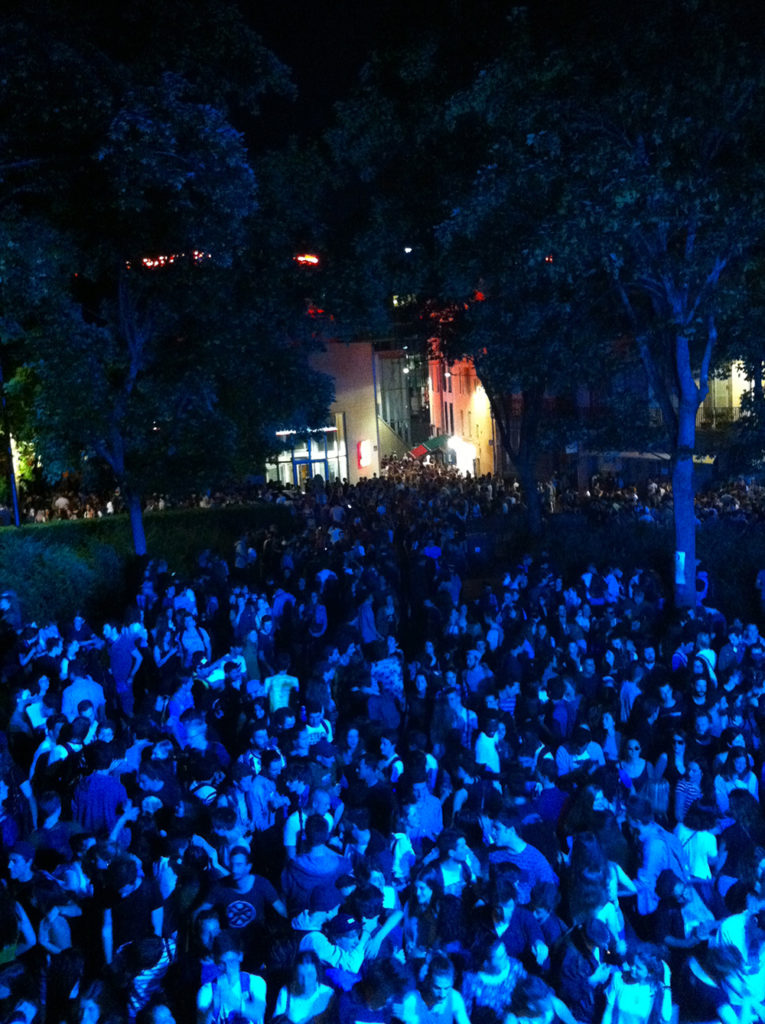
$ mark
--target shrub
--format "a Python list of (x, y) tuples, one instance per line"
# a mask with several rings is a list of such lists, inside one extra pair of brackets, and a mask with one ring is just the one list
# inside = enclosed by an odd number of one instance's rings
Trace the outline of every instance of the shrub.
[[(94, 624), (121, 614), (136, 587), (142, 566), (134, 558), (128, 516), (118, 515), (92, 520), (65, 520), (52, 523), (0, 529), (0, 589), (16, 591), (26, 620), (65, 622), (80, 608)], [(201, 552), (207, 548), (231, 563), (236, 540), (247, 530), (256, 531), (275, 523), (287, 534), (293, 529), (293, 521), (288, 508), (263, 504), (212, 509), (184, 509), (152, 514), (145, 516), (148, 557), (164, 557), (172, 570), (183, 576), (193, 576)]]
[[(651, 568), (660, 574), (668, 600), (672, 600), (674, 535), (671, 527), (615, 520), (600, 524), (587, 521), (583, 516), (562, 514), (548, 518), (543, 536), (532, 541), (521, 527), (504, 531), (498, 541), (498, 571), (503, 571), (528, 551), (537, 556), (543, 551), (547, 552), (552, 563), (567, 580), (577, 577), (591, 561), (602, 569), (611, 560), (629, 573), (638, 568)], [(734, 617), (759, 620), (759, 604), (754, 584), (757, 571), (765, 566), (765, 532), (760, 525), (723, 521), (704, 522), (697, 530), (697, 556), (710, 576), (710, 590), (707, 604), (718, 608), (729, 620)]]
[(48, 540), (37, 531), (26, 536), (4, 530), (0, 540), (0, 564), (3, 588), (15, 591), (20, 600), (24, 618), (41, 623), (71, 619), (78, 607), (90, 614), (101, 604), (109, 603), (110, 591), (116, 575), (121, 575), (118, 560), (113, 552), (94, 561), (72, 547)]

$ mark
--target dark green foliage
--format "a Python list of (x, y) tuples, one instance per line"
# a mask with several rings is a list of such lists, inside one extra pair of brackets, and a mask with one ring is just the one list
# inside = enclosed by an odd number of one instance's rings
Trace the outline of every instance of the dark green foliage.
[[(503, 572), (528, 551), (538, 556), (544, 551), (566, 582), (574, 581), (592, 562), (602, 569), (611, 561), (623, 568), (626, 575), (639, 568), (655, 570), (662, 579), (666, 596), (671, 601), (673, 581), (672, 572), (673, 527), (614, 521), (603, 524), (590, 523), (584, 516), (562, 514), (546, 520), (544, 531), (539, 538), (531, 538), (519, 519), (515, 528), (502, 531), (497, 538), (498, 564)], [(759, 600), (754, 584), (757, 571), (765, 566), (765, 530), (762, 525), (718, 521), (705, 523), (697, 530), (697, 552), (702, 566), (710, 575), (710, 593), (707, 604), (720, 610), (730, 622), (731, 618), (759, 621)]]
[(13, 590), (19, 597), (25, 619), (35, 621), (40, 624), (71, 619), (77, 609), (83, 609), (89, 616), (110, 614), (124, 604), (123, 581), (124, 559), (111, 547), (99, 542), (96, 530), (87, 538), (54, 526), (49, 529), (29, 529), (22, 532), (12, 529), (0, 530), (0, 574), (4, 589)]
[(289, 534), (294, 528), (292, 517), (283, 506), (259, 504), (254, 506), (236, 506), (219, 509), (195, 509), (171, 511), (146, 515), (147, 544), (150, 557), (164, 556), (173, 571), (188, 575), (196, 571), (196, 559), (205, 548), (232, 562), (235, 541), (246, 531), (257, 531), (275, 524), (282, 533)]
[[(490, 398), (497, 428), (522, 480), (532, 532), (540, 526), (534, 475), (539, 452), (571, 439), (604, 447), (644, 448), (654, 441), (649, 406), (662, 410), (662, 448), (673, 456), (677, 565), (694, 566), (694, 481), (695, 417), (717, 365), (746, 348), (732, 343), (731, 321), (745, 319), (744, 264), (761, 245), (765, 225), (763, 5), (724, 6), (715, 0), (660, 0), (618, 8), (593, 0), (565, 33), (548, 33), (530, 7), (515, 8), (464, 64), (450, 50), (459, 3), (446, 7), (442, 21), (407, 48), (370, 62), (355, 99), (338, 106), (338, 125), (328, 136), (338, 161), (356, 184), (361, 214), (350, 249), (358, 267), (374, 269), (346, 293), (376, 316), (392, 293), (417, 294), (461, 315), (450, 318), (446, 355), (470, 354)], [(583, 383), (605, 395), (613, 375), (617, 384), (612, 405), (587, 421), (572, 398)], [(544, 401), (553, 395), (574, 415), (556, 416), (556, 430), (549, 430)], [(523, 398), (517, 429), (511, 436), (505, 416), (509, 393)], [(692, 572), (674, 593), (679, 605), (694, 601)], [(755, 327), (754, 372), (762, 377), (761, 330)], [(402, 270), (402, 246), (413, 246), (406, 272)], [(632, 397), (642, 401), (642, 415), (632, 414)]]
[[(141, 0), (98, 17), (75, 0), (38, 1), (34, 6), (11, 2), (0, 14), (0, 150), (0, 339), (14, 435), (33, 441), (45, 475), (54, 481), (64, 471), (106, 467), (131, 508), (136, 553), (146, 550), (140, 514), (142, 496), (156, 489), (173, 495), (219, 484), (234, 471), (252, 472), (270, 451), (279, 426), (320, 426), (329, 404), (329, 389), (306, 363), (311, 339), (297, 338), (276, 319), (274, 309), (292, 305), (279, 280), (260, 272), (265, 260), (253, 253), (269, 216), (284, 219), (277, 201), (259, 208), (253, 159), (241, 129), (250, 127), (262, 94), (289, 92), (288, 73), (251, 31), (237, 4), (228, 0), (173, 0), (159, 9)], [(292, 239), (288, 232), (265, 256), (273, 264), (292, 266)]]
[[(25, 619), (40, 623), (54, 620), (61, 623), (71, 618), (79, 607), (95, 625), (112, 616), (120, 616), (134, 595), (127, 590), (126, 583), (134, 558), (129, 522), (124, 514), (93, 520), (65, 521), (17, 529), (7, 528), (0, 530), (0, 586), (19, 595)], [(281, 506), (258, 505), (213, 509), (188, 509), (146, 515), (146, 536), (149, 557), (164, 557), (171, 570), (188, 579), (196, 573), (198, 554), (207, 549), (231, 562), (235, 541), (247, 530), (256, 531), (274, 524), (285, 534), (292, 530), (290, 513)]]
[[(132, 596), (124, 584), (134, 556), (127, 517), (122, 515), (97, 520), (62, 522), (0, 531), (0, 580), (3, 588), (18, 593), (26, 620), (65, 622), (80, 607), (94, 624), (121, 615)], [(639, 567), (657, 570), (669, 596), (672, 586), (672, 528), (614, 521), (598, 526), (582, 516), (556, 515), (546, 521), (542, 536), (531, 538), (521, 517), (498, 523), (495, 532), (496, 558), (489, 573), (504, 574), (525, 552), (546, 553), (566, 580), (573, 580), (592, 562), (602, 567), (611, 559), (628, 573)], [(187, 579), (196, 574), (198, 554), (207, 549), (231, 562), (235, 541), (247, 530), (255, 532), (275, 524), (284, 535), (294, 530), (294, 520), (283, 506), (257, 505), (208, 510), (192, 509), (150, 514), (145, 518), (149, 557), (166, 557), (170, 570)], [(710, 603), (730, 617), (748, 619), (759, 613), (754, 581), (756, 570), (765, 566), (765, 531), (760, 524), (707, 522), (698, 529), (697, 549), (712, 582)], [(742, 574), (743, 552), (747, 568)]]

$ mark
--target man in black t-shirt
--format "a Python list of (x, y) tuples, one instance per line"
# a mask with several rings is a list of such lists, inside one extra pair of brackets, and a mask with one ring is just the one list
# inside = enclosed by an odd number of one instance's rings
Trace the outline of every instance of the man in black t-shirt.
[(162, 936), (163, 914), (162, 900), (158, 885), (154, 879), (144, 877), (140, 861), (132, 855), (116, 858), (107, 868), (107, 900), (103, 915), (102, 932), (103, 949), (106, 962), (111, 963), (115, 953), (125, 944), (152, 935)]
[(220, 911), (224, 926), (230, 929), (238, 936), (244, 955), (244, 966), (246, 970), (260, 968), (267, 950), (268, 926), (265, 908), (270, 907), (283, 918), (287, 917), (286, 907), (275, 888), (267, 879), (253, 873), (250, 852), (245, 846), (235, 846), (231, 851), (229, 861), (231, 875), (214, 888), (207, 903)]

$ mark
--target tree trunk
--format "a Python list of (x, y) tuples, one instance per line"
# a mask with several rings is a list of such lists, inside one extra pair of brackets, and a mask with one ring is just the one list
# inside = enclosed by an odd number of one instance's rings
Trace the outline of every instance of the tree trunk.
[(503, 448), (511, 457), (517, 469), (523, 497), (526, 504), (526, 515), (527, 527), (531, 536), (536, 537), (540, 536), (542, 531), (542, 507), (537, 485), (536, 471), (537, 451), (537, 431), (538, 419), (541, 408), (541, 398), (536, 402), (536, 392), (524, 392), (520, 418), (520, 439), (516, 450), (511, 442), (511, 430), (508, 422), (507, 401), (504, 397), (495, 398), (493, 393), (487, 390), (493, 415), (498, 428)]
[(678, 451), (675, 455), (672, 478), (674, 511), (675, 547), (674, 582), (675, 603), (678, 608), (687, 608), (694, 607), (696, 602), (696, 549), (693, 465), (693, 452)]
[(526, 503), (526, 520), (529, 533), (532, 537), (539, 537), (542, 532), (542, 511), (536, 471), (536, 453), (527, 445), (522, 444), (517, 459), (519, 477), (523, 496)]
[(695, 446), (696, 414), (703, 395), (695, 383), (691, 369), (688, 340), (679, 335), (675, 340), (679, 401), (677, 416), (677, 432), (672, 475), (675, 538), (674, 581), (675, 605), (679, 608), (694, 608), (696, 601), (696, 553), (695, 498), (693, 457)]
[(542, 509), (537, 477), (538, 435), (539, 422), (541, 417), (544, 388), (538, 387), (523, 392), (523, 403), (517, 461), (522, 493), (525, 499), (527, 512), (527, 525), (530, 535), (536, 538), (542, 534)]
[(147, 555), (147, 550), (143, 518), (142, 502), (140, 496), (132, 493), (127, 494), (127, 502), (133, 539), (134, 552), (138, 558), (143, 558)]

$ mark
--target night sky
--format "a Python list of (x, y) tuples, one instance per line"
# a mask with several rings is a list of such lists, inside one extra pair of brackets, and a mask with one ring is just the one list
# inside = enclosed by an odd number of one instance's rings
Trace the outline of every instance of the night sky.
[(299, 93), (296, 102), (264, 101), (263, 110), (266, 132), (276, 140), (294, 132), (302, 135), (325, 127), (331, 115), (332, 104), (348, 94), (369, 54), (378, 46), (396, 38), (404, 4), (399, 0), (296, 0), (284, 3), (254, 3), (243, 0), (242, 9), (267, 46), (291, 69)]
[[(291, 69), (298, 92), (297, 102), (265, 99), (259, 129), (263, 143), (278, 143), (294, 132), (304, 136), (328, 127), (333, 103), (349, 94), (364, 64), (374, 52), (408, 45), (447, 21), (455, 26), (452, 59), (475, 71), (479, 50), (485, 58), (502, 35), (509, 13), (518, 6), (528, 13), (530, 33), (542, 54), (562, 44), (588, 49), (595, 35), (625, 32), (631, 18), (650, 22), (652, 5), (662, 6), (669, 0), (626, 0), (622, 6), (607, 0), (466, 0), (295, 0), (267, 4), (258, 0), (239, 0), (243, 14), (277, 57)], [(742, 18), (753, 0), (740, 0)], [(471, 37), (477, 49), (468, 53), (467, 37)]]
[[(348, 95), (357, 80), (359, 72), (373, 52), (404, 46), (418, 39), (448, 18), (453, 21), (462, 19), (472, 31), (476, 29), (490, 38), (514, 4), (494, 0), (295, 0), (291, 2), (267, 4), (241, 0), (241, 8), (250, 23), (280, 60), (292, 69), (294, 81), (298, 89), (298, 100), (292, 104), (281, 100), (263, 102), (264, 128), (267, 137), (278, 141), (291, 133), (306, 134), (326, 128), (331, 117), (332, 104)], [(582, 4), (576, 0), (532, 0), (533, 12), (537, 25), (554, 32), (568, 24), (571, 10)], [(454, 48), (459, 55), (459, 40)], [(472, 63), (466, 53), (466, 63)]]

